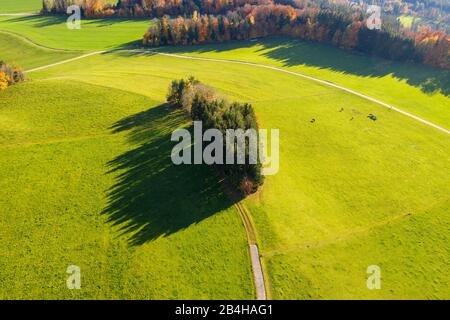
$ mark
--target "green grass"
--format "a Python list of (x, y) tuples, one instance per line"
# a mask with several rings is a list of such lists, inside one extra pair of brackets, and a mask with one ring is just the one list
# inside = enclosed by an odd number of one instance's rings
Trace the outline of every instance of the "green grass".
[[(413, 214), (387, 224), (366, 230), (356, 231), (353, 235), (321, 244), (292, 248), (292, 250), (280, 255), (269, 257), (268, 262), (274, 295), (279, 298), (310, 299), (351, 299), (355, 298), (372, 299), (448, 299), (448, 258), (448, 226), (450, 222), (448, 210), (450, 203), (447, 199), (435, 207), (431, 205), (429, 209), (420, 214)], [(368, 276), (366, 272), (367, 266), (376, 264), (381, 267), (381, 290), (367, 290), (365, 282)]]
[[(167, 158), (170, 131), (186, 123), (183, 117), (160, 106), (171, 79), (193, 75), (234, 99), (253, 102), (261, 127), (280, 129), (280, 173), (268, 178), (261, 192), (245, 201), (255, 222), (261, 251), (273, 298), (449, 298), (447, 264), (450, 258), (448, 227), (450, 221), (449, 202), (450, 137), (442, 132), (391, 110), (336, 89), (284, 73), (249, 66), (189, 60), (153, 55), (114, 53), (94, 56), (30, 74), (31, 82), (11, 87), (0, 94), (0, 138), (3, 142), (0, 204), (3, 214), (0, 221), (6, 231), (0, 252), (9, 252), (0, 262), (0, 277), (6, 279), (0, 291), (6, 297), (117, 297), (184, 298), (251, 297), (252, 287), (244, 232), (237, 213), (226, 200), (210, 171), (203, 167), (173, 168)], [(287, 68), (350, 87), (450, 128), (446, 79), (447, 73), (414, 65), (395, 63), (348, 54), (325, 46), (282, 39), (268, 39), (263, 42), (165, 49), (176, 53), (251, 61)], [(65, 265), (75, 262), (88, 270), (86, 290), (75, 294), (64, 289)], [(382, 290), (369, 291), (366, 287), (366, 267), (373, 264), (382, 267)], [(38, 265), (36, 276), (28, 271), (29, 265)], [(373, 122), (366, 117), (370, 113), (376, 114), (379, 121)], [(25, 291), (25, 284), (34, 284), (32, 292)], [(121, 131), (112, 135), (110, 127), (114, 125)], [(155, 238), (165, 230), (170, 236)]]
[(442, 30), (448, 33), (450, 29), (450, 25), (441, 17), (436, 16), (433, 20), (433, 18), (420, 17), (411, 15), (402, 15), (397, 18), (401, 25), (405, 28), (412, 29), (410, 28), (414, 25), (413, 24), (417, 27), (419, 25), (426, 25), (431, 26), (434, 28)]
[(349, 53), (333, 47), (315, 43), (305, 42), (283, 38), (267, 38), (254, 43), (246, 42), (237, 42), (218, 45), (165, 48), (161, 50), (177, 53), (205, 57), (239, 60), (279, 67), (338, 84), (390, 104), (418, 116), (449, 129), (450, 125), (450, 72), (410, 63), (401, 63)]
[(25, 70), (45, 65), (72, 58), (82, 54), (80, 53), (68, 52), (49, 50), (33, 45), (17, 36), (0, 32), (0, 59), (10, 64), (17, 64)]
[(15, 32), (25, 36), (41, 44), (54, 48), (92, 50), (117, 48), (123, 46), (133, 44), (137, 41), (140, 43), (145, 32), (150, 24), (150, 19), (126, 19), (122, 18), (89, 20), (83, 19), (81, 22), (81, 29), (68, 29), (66, 23), (66, 17), (60, 16), (26, 16), (24, 17), (0, 17), (0, 30), (5, 30)]
[(42, 1), (40, 0), (0, 0), (0, 14), (19, 13), (33, 13), (38, 12), (41, 10), (42, 6)]
[[(262, 127), (280, 129), (281, 143), (280, 173), (268, 178), (261, 192), (245, 201), (255, 221), (264, 261), (272, 284), (273, 298), (406, 298), (449, 297), (444, 284), (450, 280), (444, 270), (448, 255), (448, 235), (441, 233), (449, 221), (448, 206), (450, 186), (448, 178), (444, 173), (450, 169), (450, 139), (446, 134), (388, 109), (349, 94), (290, 75), (248, 66), (226, 64), (215, 62), (188, 61), (171, 57), (125, 54), (105, 54), (46, 70), (34, 75), (35, 79), (56, 78), (87, 82), (146, 95), (155, 100), (163, 100), (167, 87), (172, 79), (193, 75), (236, 99), (252, 102)], [(385, 273), (382, 291), (369, 291), (365, 286), (365, 271), (369, 263), (380, 265)], [(380, 120), (373, 122), (366, 117), (370, 113), (376, 114)], [(422, 246), (423, 254), (417, 257), (418, 245)], [(437, 281), (430, 281), (431, 274), (436, 276)], [(314, 124), (309, 123), (312, 118), (317, 119)]]
[[(33, 298), (177, 299), (182, 298), (249, 299), (254, 296), (245, 233), (239, 217), (207, 167), (177, 167), (170, 165), (170, 133), (172, 129), (185, 123), (185, 116), (169, 110), (152, 99), (122, 91), (74, 82), (48, 80), (30, 82), (12, 87), (1, 93), (0, 106), (0, 147), (1, 151), (0, 196), (2, 239), (0, 246), (0, 299)], [(67, 290), (65, 283), (67, 276), (66, 269), (71, 263), (80, 266), (82, 274), (82, 290)]]
[(398, 17), (398, 19), (402, 26), (406, 28), (411, 28), (412, 24), (415, 19), (420, 21), (420, 18), (408, 15), (402, 15)]

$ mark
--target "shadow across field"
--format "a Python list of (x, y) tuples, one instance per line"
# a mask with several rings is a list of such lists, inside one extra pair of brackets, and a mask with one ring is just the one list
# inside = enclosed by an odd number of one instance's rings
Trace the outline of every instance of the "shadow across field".
[(255, 42), (245, 41), (236, 41), (220, 44), (168, 47), (158, 48), (162, 51), (173, 53), (195, 53), (224, 52), (236, 49), (255, 47), (254, 51), (264, 56), (281, 62), (283, 66), (290, 67), (302, 65), (335, 71), (340, 73), (370, 78), (378, 78), (390, 75), (394, 77), (405, 81), (410, 85), (420, 88), (424, 93), (431, 94), (440, 92), (446, 96), (450, 96), (450, 71), (437, 69), (413, 63), (397, 62), (355, 53), (350, 53), (329, 45), (297, 40), (284, 37), (268, 37)]
[(166, 105), (159, 106), (123, 119), (114, 124), (112, 129), (114, 133), (126, 132), (129, 142), (135, 147), (113, 159), (107, 164), (110, 168), (108, 174), (115, 174), (116, 183), (108, 190), (108, 204), (103, 213), (108, 216), (108, 221), (118, 227), (120, 234), (127, 237), (131, 245), (140, 245), (163, 236), (168, 236), (189, 226), (198, 223), (216, 213), (233, 205), (231, 201), (223, 191), (219, 180), (210, 167), (199, 165), (183, 165), (177, 166), (172, 164), (170, 156), (172, 148), (175, 143), (170, 140), (172, 131), (181, 126), (186, 125), (186, 117), (180, 110), (173, 110)]
[(33, 27), (38, 28), (46, 27), (65, 23), (67, 21), (67, 17), (66, 16), (58, 15), (51, 15), (47, 16), (39, 15), (32, 15), (28, 16), (21, 16), (8, 19), (6, 22), (11, 23), (28, 23), (32, 25)]
[[(49, 26), (65, 24), (67, 21), (68, 16), (64, 15), (29, 15), (25, 16), (20, 16), (11, 18), (5, 21), (12, 23), (22, 23), (20, 22), (29, 23), (33, 27), (38, 28), (47, 27)], [(82, 23), (86, 25), (92, 24), (96, 27), (106, 27), (117, 24), (135, 21), (148, 21), (148, 18), (135, 18), (117, 17), (112, 18), (105, 18), (93, 19), (83, 18)]]

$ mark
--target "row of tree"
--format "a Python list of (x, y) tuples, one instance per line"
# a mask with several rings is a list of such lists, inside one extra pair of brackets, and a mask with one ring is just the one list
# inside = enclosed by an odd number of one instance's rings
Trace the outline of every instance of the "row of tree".
[[(171, 83), (167, 97), (168, 104), (178, 108), (182, 108), (188, 112), (194, 121), (202, 121), (203, 130), (213, 129), (217, 129), (221, 132), (223, 137), (227, 137), (227, 129), (242, 130), (245, 132), (249, 130), (256, 134), (254, 142), (258, 149), (258, 126), (254, 110), (250, 104), (237, 102), (229, 103), (224, 98), (220, 98), (214, 89), (201, 83), (192, 77), (188, 79), (175, 80)], [(245, 145), (238, 147), (239, 142), (234, 139), (230, 140), (223, 138), (221, 154), (225, 155), (231, 150), (232, 157), (237, 160), (239, 148), (245, 151), (245, 164), (240, 164), (236, 163), (232, 164), (227, 163), (215, 164), (226, 177), (229, 184), (236, 190), (245, 195), (256, 192), (259, 186), (263, 185), (264, 179), (261, 172), (262, 168), (258, 153), (254, 158), (255, 153), (250, 152), (252, 143), (251, 139), (247, 139), (243, 140)]]
[(423, 30), (419, 33), (408, 31), (401, 31), (387, 24), (380, 30), (370, 30), (367, 26), (366, 17), (359, 11), (354, 11), (350, 8), (344, 10), (320, 9), (296, 9), (288, 5), (266, 4), (268, 5), (246, 5), (224, 15), (198, 15), (195, 11), (191, 18), (176, 17), (172, 19), (166, 16), (159, 19), (150, 26), (144, 36), (143, 43), (147, 46), (172, 45), (183, 45), (234, 40), (245, 40), (273, 35), (285, 35), (301, 39), (329, 43), (348, 50), (357, 50), (368, 54), (381, 56), (388, 59), (406, 61), (415, 61), (442, 68), (450, 68), (449, 54), (450, 50), (450, 37), (443, 32), (429, 29)]
[(114, 4), (100, 0), (43, 0), (43, 13), (52, 14), (66, 14), (67, 8), (72, 5), (76, 5), (80, 6), (82, 15), (91, 18), (101, 18), (113, 16), (130, 17), (160, 17), (164, 15), (191, 15), (195, 11), (208, 14), (214, 14), (225, 13), (228, 11), (247, 4), (257, 4), (260, 0), (119, 0)]
[(6, 89), (7, 87), (19, 82), (25, 81), (25, 77), (23, 72), (21, 68), (17, 66), (13, 65), (6, 64), (5, 62), (1, 61), (0, 62), (0, 91)]
[(85, 17), (92, 18), (102, 18), (114, 16), (118, 13), (114, 5), (100, 0), (43, 0), (43, 7), (41, 11), (44, 14), (67, 14), (67, 10), (69, 6), (75, 5), (79, 6), (81, 15)]

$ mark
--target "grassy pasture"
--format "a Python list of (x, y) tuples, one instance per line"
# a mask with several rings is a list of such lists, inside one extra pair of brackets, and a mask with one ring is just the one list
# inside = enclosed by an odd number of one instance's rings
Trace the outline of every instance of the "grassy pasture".
[(416, 18), (416, 21), (420, 21), (421, 19), (417, 17), (415, 18), (414, 16), (406, 15), (402, 15), (398, 17), (398, 19), (402, 26), (406, 28), (411, 28), (414, 21)]
[(42, 1), (40, 0), (0, 0), (0, 14), (21, 13), (33, 13), (38, 12), (41, 10), (42, 6)]
[[(186, 121), (183, 115), (169, 110), (157, 101), (131, 93), (72, 81), (46, 80), (30, 82), (14, 86), (1, 93), (0, 106), (0, 145), (1, 152), (0, 195), (0, 223), (2, 230), (0, 246), (0, 299), (43, 298), (169, 299), (186, 298), (249, 299), (254, 296), (245, 233), (239, 217), (207, 167), (175, 167), (170, 164), (170, 133), (174, 127), (184, 126)], [(82, 290), (67, 290), (65, 269), (71, 264), (80, 265), (82, 274)]]
[[(327, 241), (298, 246), (287, 250), (283, 253), (267, 257), (268, 269), (271, 276), (273, 295), (278, 298), (303, 299), (351, 299), (355, 298), (366, 299), (449, 299), (448, 284), (449, 279), (448, 274), (448, 226), (450, 222), (448, 209), (450, 204), (448, 199), (436, 204), (432, 204), (419, 214), (405, 215), (369, 228), (356, 229), (353, 234), (343, 235)], [(375, 264), (381, 266), (381, 290), (368, 290), (365, 283), (367, 266)]]
[(349, 53), (333, 47), (315, 43), (305, 42), (283, 38), (261, 39), (257, 42), (237, 42), (224, 44), (199, 46), (162, 48), (162, 50), (175, 53), (205, 57), (246, 61), (279, 67), (338, 84), (390, 104), (418, 116), (449, 129), (450, 125), (450, 72), (410, 63), (401, 63)]
[[(447, 264), (449, 260), (449, 199), (450, 139), (445, 134), (385, 108), (334, 89), (282, 73), (246, 66), (178, 59), (160, 56), (116, 53), (95, 56), (31, 74), (32, 82), (12, 87), (1, 93), (0, 108), (2, 167), (0, 207), (4, 213), (0, 220), (6, 231), (2, 239), (0, 278), (7, 279), (0, 288), (0, 296), (31, 297), (78, 297), (64, 289), (65, 265), (77, 262), (87, 271), (86, 288), (79, 297), (131, 297), (161, 298), (252, 297), (252, 289), (244, 232), (234, 209), (230, 208), (208, 171), (193, 167), (180, 174), (166, 169), (161, 154), (172, 126), (185, 124), (183, 118), (160, 107), (171, 79), (194, 75), (235, 99), (253, 102), (262, 127), (281, 129), (281, 169), (277, 175), (268, 178), (262, 192), (244, 201), (255, 219), (264, 264), (274, 298), (449, 298)], [(347, 86), (394, 105), (448, 128), (450, 123), (448, 73), (427, 68), (353, 55), (325, 46), (282, 39), (267, 39), (256, 43), (236, 43), (163, 50), (184, 54), (249, 61), (279, 66)], [(77, 49), (115, 48), (134, 40), (134, 26), (143, 22), (127, 21), (129, 29), (114, 34), (115, 21), (101, 29), (101, 21), (95, 21), (85, 36), (68, 40), (61, 22), (45, 25), (46, 18), (39, 17), (44, 25), (38, 26), (36, 20), (0, 20), (0, 29), (11, 29), (50, 46)], [(382, 290), (370, 291), (365, 287), (366, 269), (372, 263), (382, 267)], [(169, 227), (157, 212), (162, 208), (161, 202), (179, 210), (162, 211), (172, 218)], [(183, 196), (165, 198), (178, 183)], [(371, 123), (367, 113), (375, 113), (380, 120)], [(115, 124), (124, 130), (113, 134), (109, 128)], [(154, 237), (162, 230), (171, 231), (167, 237)], [(142, 181), (135, 178), (143, 173), (152, 172)], [(126, 233), (118, 237), (121, 225), (126, 224)], [(29, 273), (29, 265), (37, 266), (37, 274)], [(128, 200), (143, 201), (141, 208)], [(115, 173), (105, 174), (110, 168), (120, 168)], [(115, 194), (106, 191), (119, 184)], [(41, 101), (45, 95), (51, 104)], [(142, 208), (151, 216), (142, 215)]]
[[(449, 223), (448, 207), (450, 186), (448, 176), (444, 174), (450, 169), (450, 138), (445, 134), (386, 108), (334, 89), (282, 73), (247, 66), (187, 60), (155, 55), (117, 53), (95, 56), (34, 74), (34, 79), (52, 78), (81, 81), (146, 95), (161, 102), (171, 79), (193, 75), (236, 99), (253, 103), (263, 128), (279, 128), (281, 138), (280, 173), (267, 179), (264, 189), (257, 195), (245, 200), (255, 220), (264, 262), (272, 287), (272, 297), (277, 298), (410, 298), (449, 297), (444, 285), (449, 279), (445, 271), (448, 258), (448, 235), (443, 231)], [(379, 264), (384, 271), (383, 291), (370, 291), (365, 287), (366, 269), (369, 264)], [(366, 116), (374, 112), (380, 120), (372, 122)]]

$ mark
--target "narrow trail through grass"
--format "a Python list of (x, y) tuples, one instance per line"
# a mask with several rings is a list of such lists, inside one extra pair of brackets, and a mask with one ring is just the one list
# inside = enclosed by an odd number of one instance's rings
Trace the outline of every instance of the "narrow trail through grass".
[[(255, 297), (247, 243), (240, 219), (233, 205), (222, 191), (219, 184), (205, 167), (176, 167), (169, 163), (171, 146), (168, 134), (174, 127), (183, 126), (185, 118), (156, 101), (137, 94), (74, 81), (34, 80), (11, 87), (4, 91), (0, 100), (0, 142), (2, 171), (0, 175), (0, 206), (2, 210), (0, 221), (3, 229), (0, 250), (4, 254), (0, 276), (4, 281), (0, 287), (0, 297), (11, 299), (169, 299), (251, 299)], [(71, 291), (65, 287), (66, 269), (71, 263), (81, 267), (83, 275), (83, 290)], [(38, 272), (28, 272), (30, 264)]]
[(339, 236), (328, 239), (325, 239), (318, 242), (303, 244), (299, 246), (290, 246), (289, 248), (281, 247), (276, 248), (278, 249), (268, 250), (265, 253), (265, 258), (270, 258), (277, 255), (283, 255), (291, 252), (295, 252), (299, 251), (313, 248), (317, 248), (335, 243), (337, 242), (346, 240), (359, 235), (366, 234), (372, 231), (386, 226), (398, 222), (400, 222), (404, 219), (406, 219), (412, 215), (408, 213), (403, 213), (380, 222), (372, 225), (355, 229), (345, 234), (340, 234)]
[[(265, 65), (235, 60), (228, 60), (196, 57), (166, 53), (158, 52), (150, 50), (123, 49), (119, 50), (107, 50), (92, 52), (82, 56), (27, 71), (32, 72), (41, 70), (80, 59), (86, 58), (93, 55), (112, 53), (123, 53), (127, 52), (141, 54), (152, 54), (184, 59), (189, 59), (203, 61), (240, 64), (269, 69), (290, 74), (294, 76), (298, 76), (316, 82), (345, 91), (349, 93), (378, 104), (407, 116), (450, 135), (450, 131), (421, 118), (378, 100), (341, 86), (322, 80), (295, 72), (286, 70), (279, 68)], [(257, 242), (256, 233), (249, 215), (243, 205), (243, 203), (239, 203), (235, 205), (243, 221), (246, 231), (249, 244), (249, 250), (251, 258), (254, 281), (256, 292), (256, 298), (264, 301), (267, 297), (267, 286), (265, 282), (266, 278), (263, 273), (262, 265)], [(307, 245), (300, 248), (294, 247), (284, 250), (269, 251), (265, 254), (266, 258), (279, 254), (311, 247), (316, 247), (344, 239), (365, 232), (377, 226), (374, 226), (360, 230), (328, 240), (324, 240), (318, 243)], [(388, 224), (392, 223), (394, 219), (389, 219), (389, 221), (383, 222), (382, 225)], [(407, 217), (407, 214), (402, 214), (401, 218)]]
[[(448, 172), (448, 132), (441, 133), (416, 118), (415, 114), (448, 128), (449, 124), (409, 107), (410, 100), (391, 94), (395, 90), (386, 85), (386, 92), (362, 92), (393, 104), (397, 103), (412, 113), (408, 117), (373, 100), (333, 86), (335, 81), (321, 74), (312, 74), (313, 79), (304, 76), (303, 69), (287, 70), (263, 60), (244, 62), (246, 57), (229, 55), (198, 57), (194, 51), (191, 56), (143, 50), (101, 50), (81, 52), (92, 56), (55, 62), (51, 61), (31, 67), (44, 71), (33, 73), (33, 80), (8, 90), (21, 90), (21, 86), (37, 86), (40, 79), (58, 81), (73, 80), (110, 89), (105, 94), (125, 89), (162, 103), (169, 82), (176, 78), (194, 75), (238, 99), (253, 102), (264, 127), (283, 129), (283, 160), (278, 177), (269, 177), (261, 193), (244, 201), (245, 206), (236, 206), (251, 210), (241, 217), (247, 229), (247, 239), (233, 203), (227, 212), (236, 225), (230, 232), (231, 237), (241, 237), (242, 256), (239, 260), (249, 273), (241, 276), (248, 288), (242, 296), (255, 297), (250, 258), (258, 257), (268, 298), (337, 298), (372, 297), (362, 288), (365, 268), (369, 264), (380, 263), (386, 271), (385, 291), (374, 298), (446, 296), (447, 292), (439, 283), (447, 283), (444, 261), (448, 260), (446, 224), (448, 220), (448, 178), (441, 173)], [(3, 113), (3, 124), (19, 124), (4, 133), (8, 144), (27, 128), (41, 128), (47, 117), (26, 123), (28, 110), (17, 114), (13, 110)], [(138, 124), (135, 137), (153, 137), (154, 130), (131, 120), (153, 118), (164, 109), (156, 107), (157, 112), (134, 110), (128, 124)], [(40, 130), (36, 137), (50, 139), (68, 136), (63, 127), (55, 126), (57, 135)], [(130, 160), (144, 151), (145, 160), (162, 153), (145, 148), (132, 149)], [(98, 132), (99, 123), (90, 127), (86, 121), (86, 130), (77, 132), (84, 135)], [(14, 149), (6, 167), (25, 157)], [(162, 176), (157, 175), (144, 181), (161, 187)], [(199, 242), (203, 244), (205, 235), (221, 238), (223, 231), (213, 234), (199, 230), (202, 236)], [(232, 253), (232, 242), (224, 241), (218, 248)], [(103, 123), (104, 116), (87, 113), (86, 119), (97, 119)], [(136, 183), (137, 170), (129, 170), (129, 181)], [(178, 237), (184, 245), (183, 232), (177, 229), (170, 237)], [(20, 208), (24, 199), (18, 196), (11, 208)], [(365, 117), (374, 111), (380, 121), (372, 122)], [(149, 190), (138, 181), (138, 188), (130, 184), (136, 192)], [(361, 89), (352, 84), (336, 81), (345, 88)], [(56, 111), (55, 124), (64, 123), (57, 118), (68, 113)], [(158, 172), (162, 163), (153, 165), (149, 172)], [(124, 111), (136, 104), (123, 101)], [(121, 162), (131, 167), (142, 162), (136, 161)], [(130, 194), (122, 193), (125, 204), (129, 204)], [(219, 274), (207, 281), (224, 281)], [(86, 169), (101, 162), (93, 159), (92, 164), (86, 163)], [(110, 138), (120, 141), (126, 136), (116, 135)], [(214, 263), (227, 260), (210, 256)], [(147, 274), (148, 264), (142, 264), (141, 270)], [(27, 141), (24, 136), (16, 139), (19, 144)], [(106, 149), (103, 161), (112, 157)], [(431, 108), (435, 115), (443, 114), (436, 108)], [(308, 121), (313, 117), (319, 120), (313, 125)], [(262, 255), (254, 250), (257, 241)], [(39, 146), (39, 153), (51, 146)], [(115, 106), (116, 102), (111, 98), (108, 106)], [(156, 248), (161, 242), (146, 244)], [(202, 273), (194, 266), (193, 275)], [(173, 126), (167, 125), (164, 132), (168, 133)], [(23, 94), (20, 105), (26, 105)], [(91, 139), (82, 143), (91, 146)], [(158, 204), (162, 197), (154, 196)], [(171, 251), (168, 260), (172, 260), (174, 255)], [(419, 99), (417, 104), (428, 105)], [(121, 155), (124, 150), (118, 149), (116, 153)], [(83, 105), (97, 105), (88, 101)], [(411, 92), (405, 87), (405, 96)], [(66, 117), (69, 124), (73, 117)], [(152, 210), (154, 205), (145, 203)]]
[(109, 50), (97, 51), (78, 57), (40, 67), (26, 71), (28, 73), (37, 71), (77, 60), (89, 57), (93, 55), (109, 53), (123, 53), (128, 52), (132, 53), (153, 54), (183, 59), (187, 59), (203, 61), (208, 61), (246, 65), (278, 71), (300, 77), (332, 87), (349, 93), (378, 104), (421, 122), (445, 133), (450, 134), (450, 130), (447, 129), (396, 107), (371, 97), (347, 88), (333, 83), (296, 72), (291, 71), (276, 67), (255, 63), (236, 60), (229, 60), (210, 58), (206, 58), (166, 53), (151, 50), (129, 49), (120, 49), (116, 50)]

